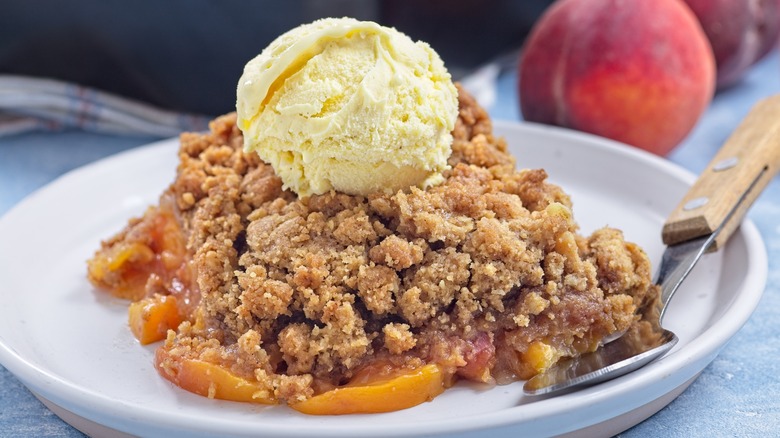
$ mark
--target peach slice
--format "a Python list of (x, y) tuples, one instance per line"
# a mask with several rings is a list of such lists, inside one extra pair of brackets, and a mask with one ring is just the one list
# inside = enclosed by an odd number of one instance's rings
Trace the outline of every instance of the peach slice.
[(177, 305), (177, 299), (173, 296), (156, 295), (142, 299), (131, 304), (128, 309), (128, 320), (131, 331), (143, 346), (144, 345), (164, 339), (169, 329), (176, 329), (182, 321), (182, 317), (179, 313)]
[(315, 396), (302, 402), (290, 404), (292, 408), (306, 414), (315, 415), (340, 415), (344, 414), (389, 412), (409, 408), (431, 400), (444, 391), (444, 374), (438, 365), (430, 364), (418, 368), (402, 370), (389, 373), (376, 373), (376, 369), (372, 368), (355, 376), (348, 384)]
[(520, 354), (520, 359), (525, 369), (521, 378), (526, 379), (545, 371), (559, 360), (561, 356), (561, 352), (549, 345), (540, 341), (531, 343), (525, 352)]
[(196, 359), (172, 358), (164, 348), (158, 348), (155, 357), (155, 366), (163, 377), (181, 388), (193, 393), (210, 398), (233, 401), (263, 404), (277, 404), (268, 388), (258, 382), (238, 376), (225, 368), (215, 364)]
[(123, 267), (127, 263), (134, 263), (143, 264), (148, 263), (153, 260), (155, 256), (154, 251), (142, 243), (135, 242), (133, 243), (119, 245), (113, 250), (109, 259), (107, 268), (111, 271), (116, 271)]

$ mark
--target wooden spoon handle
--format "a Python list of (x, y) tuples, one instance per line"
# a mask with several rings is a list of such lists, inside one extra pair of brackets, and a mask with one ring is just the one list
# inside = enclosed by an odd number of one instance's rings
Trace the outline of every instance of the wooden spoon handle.
[[(760, 101), (750, 112), (718, 152), (702, 174), (668, 218), (663, 228), (662, 235), (665, 244), (671, 245), (713, 233), (720, 228), (711, 251), (722, 247), (739, 224), (749, 208), (780, 168), (780, 94)], [(741, 200), (740, 206), (729, 216), (733, 208)]]

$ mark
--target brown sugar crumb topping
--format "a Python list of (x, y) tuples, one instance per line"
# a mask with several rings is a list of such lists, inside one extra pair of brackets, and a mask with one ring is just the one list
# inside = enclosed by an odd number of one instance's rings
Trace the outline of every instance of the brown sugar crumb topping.
[[(594, 349), (605, 335), (626, 329), (636, 321), (635, 309), (657, 291), (651, 284), (649, 260), (638, 246), (625, 242), (619, 230), (604, 228), (586, 237), (578, 234), (569, 197), (558, 187), (547, 182), (545, 170), (516, 170), (504, 140), (493, 136), (487, 113), (460, 88), (460, 110), (445, 182), (435, 187), (360, 197), (333, 192), (301, 199), (285, 190), (271, 168), (252, 154), (244, 154), (234, 114), (214, 119), (207, 134), (182, 134), (177, 177), (156, 208), (105, 243), (90, 263), (93, 283), (113, 291), (128, 290), (122, 275), (142, 268), (129, 262), (112, 271), (104, 263), (118, 247), (143, 240), (144, 230), (161, 213), (176, 216), (186, 247), (189, 278), (166, 278), (167, 287), (155, 287), (155, 293), (181, 294), (180, 290), (198, 291), (198, 302), (186, 309), (186, 322), (167, 338), (158, 368), (170, 378), (178, 372), (177, 361), (195, 359), (219, 365), (239, 377), (256, 382), (272, 399), (294, 403), (350, 381), (360, 370), (380, 362), (401, 369), (436, 363), (449, 375), (483, 382), (503, 382), (530, 377), (561, 357)], [(145, 284), (132, 296), (136, 299), (150, 293)], [(539, 363), (539, 350), (551, 359)]]

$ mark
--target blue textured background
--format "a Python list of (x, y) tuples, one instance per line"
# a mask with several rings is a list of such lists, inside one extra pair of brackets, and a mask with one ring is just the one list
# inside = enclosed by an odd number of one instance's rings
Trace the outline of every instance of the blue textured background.
[[(780, 178), (775, 178), (748, 214), (757, 225), (765, 242), (769, 256), (769, 276), (766, 291), (754, 315), (714, 361), (682, 395), (656, 415), (621, 435), (625, 437), (668, 436), (672, 437), (709, 436), (777, 436), (780, 432), (780, 368), (778, 361), (780, 322)], [(123, 138), (71, 131), (58, 133), (35, 133), (0, 139), (0, 215), (4, 213), (28, 194), (67, 171), (113, 153), (150, 142), (148, 138)], [(775, 53), (753, 68), (738, 85), (718, 94), (693, 132), (668, 158), (698, 174), (756, 101), (780, 91), (780, 57)], [(60, 420), (35, 399), (10, 373), (0, 366), (0, 437), (79, 437), (83, 435)], [(520, 120), (516, 97), (515, 71), (507, 71), (498, 79), (498, 100), (489, 109), (494, 119)]]

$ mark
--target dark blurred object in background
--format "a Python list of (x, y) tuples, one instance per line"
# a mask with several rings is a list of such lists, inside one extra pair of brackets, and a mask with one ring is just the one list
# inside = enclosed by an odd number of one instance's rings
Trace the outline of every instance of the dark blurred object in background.
[(177, 0), (128, 2), (123, 0), (2, 0), (0, 7), (0, 73), (54, 78), (100, 89), (151, 103), (169, 109), (215, 115), (232, 111), (235, 104), (235, 86), (244, 64), (280, 34), (300, 24), (329, 16), (349, 16), (395, 27), (414, 39), (428, 42), (441, 56), (455, 77), (500, 54), (519, 48), (533, 23), (553, 0), (440, 0), (418, 1), (368, 0), (221, 1), (213, 0)]

